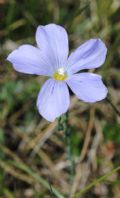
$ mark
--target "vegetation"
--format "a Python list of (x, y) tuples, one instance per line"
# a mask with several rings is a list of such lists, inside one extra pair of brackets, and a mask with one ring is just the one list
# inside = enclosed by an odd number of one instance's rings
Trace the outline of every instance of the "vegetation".
[[(0, 197), (3, 198), (61, 198), (68, 198), (72, 197), (77, 198), (120, 198), (120, 170), (119, 166), (120, 162), (120, 118), (119, 114), (120, 104), (120, 32), (120, 4), (119, 0), (30, 0), (0, 0), (0, 72)], [(66, 147), (63, 128), (58, 128), (58, 121), (50, 123), (43, 119), (38, 113), (36, 106), (36, 101), (37, 95), (45, 79), (44, 77), (21, 74), (16, 72), (6, 60), (7, 55), (18, 46), (25, 43), (35, 44), (35, 39), (34, 37), (37, 26), (41, 24), (45, 25), (51, 23), (56, 23), (65, 27), (69, 35), (71, 51), (88, 39), (95, 37), (101, 38), (106, 44), (108, 48), (108, 54), (105, 64), (100, 68), (94, 71), (102, 75), (104, 82), (108, 88), (109, 92), (109, 99), (91, 105), (80, 101), (76, 97), (71, 94), (71, 104), (69, 112), (69, 122), (71, 129), (70, 141), (72, 145), (72, 159), (74, 162), (74, 173), (70, 176), (70, 163), (66, 155)]]

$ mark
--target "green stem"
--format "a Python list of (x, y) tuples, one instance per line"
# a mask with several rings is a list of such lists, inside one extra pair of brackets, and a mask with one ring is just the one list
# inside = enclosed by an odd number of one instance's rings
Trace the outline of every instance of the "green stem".
[(84, 193), (89, 190), (93, 187), (97, 185), (97, 184), (102, 182), (106, 180), (108, 177), (117, 172), (120, 170), (120, 166), (114, 169), (110, 172), (109, 172), (101, 177), (95, 180), (90, 184), (78, 192), (74, 194), (71, 198), (77, 198)]
[(59, 120), (58, 125), (59, 129), (64, 131), (65, 142), (66, 146), (67, 159), (69, 160), (70, 164), (69, 170), (70, 172), (70, 180), (72, 183), (74, 174), (75, 171), (74, 168), (74, 162), (72, 154), (72, 150), (71, 137), (71, 130), (68, 120), (68, 113), (65, 114), (59, 118)]

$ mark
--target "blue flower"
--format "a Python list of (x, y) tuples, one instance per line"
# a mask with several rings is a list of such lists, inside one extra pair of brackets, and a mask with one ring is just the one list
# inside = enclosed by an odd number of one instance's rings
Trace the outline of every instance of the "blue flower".
[(30, 45), (26, 44), (21, 46), (17, 49), (12, 52), (7, 58), (13, 65), (13, 66), (16, 71), (28, 74), (33, 74), (46, 76), (50, 77), (45, 83), (41, 89), (38, 95), (37, 102), (37, 107), (40, 113), (43, 117), (49, 121), (53, 121), (67, 111), (69, 107), (70, 101), (70, 97), (69, 93), (68, 86), (79, 99), (85, 102), (93, 103), (101, 100), (105, 98), (107, 94), (107, 89), (103, 83), (100, 75), (95, 74), (86, 72), (78, 73), (80, 71), (84, 69), (88, 69), (97, 68), (101, 66), (104, 62), (106, 57), (107, 49), (104, 43), (99, 39), (91, 39), (86, 42), (80, 46), (73, 52), (68, 56), (69, 52), (68, 36), (66, 30), (62, 27), (58, 25), (52, 24), (44, 26), (38, 26), (36, 33), (36, 37), (37, 47)]

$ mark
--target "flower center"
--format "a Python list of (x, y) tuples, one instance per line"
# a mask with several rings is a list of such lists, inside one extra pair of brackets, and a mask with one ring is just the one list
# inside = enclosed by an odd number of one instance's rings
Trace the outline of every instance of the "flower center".
[(66, 78), (67, 80), (67, 74), (63, 67), (59, 68), (54, 74), (53, 77), (55, 80), (64, 81)]

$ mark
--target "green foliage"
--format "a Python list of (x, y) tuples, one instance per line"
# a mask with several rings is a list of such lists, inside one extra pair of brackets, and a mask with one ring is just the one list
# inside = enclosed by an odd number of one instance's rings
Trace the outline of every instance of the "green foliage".
[(103, 133), (105, 138), (105, 140), (112, 140), (114, 142), (119, 144), (120, 142), (120, 124), (116, 123), (111, 123), (107, 124), (107, 122), (103, 129)]

